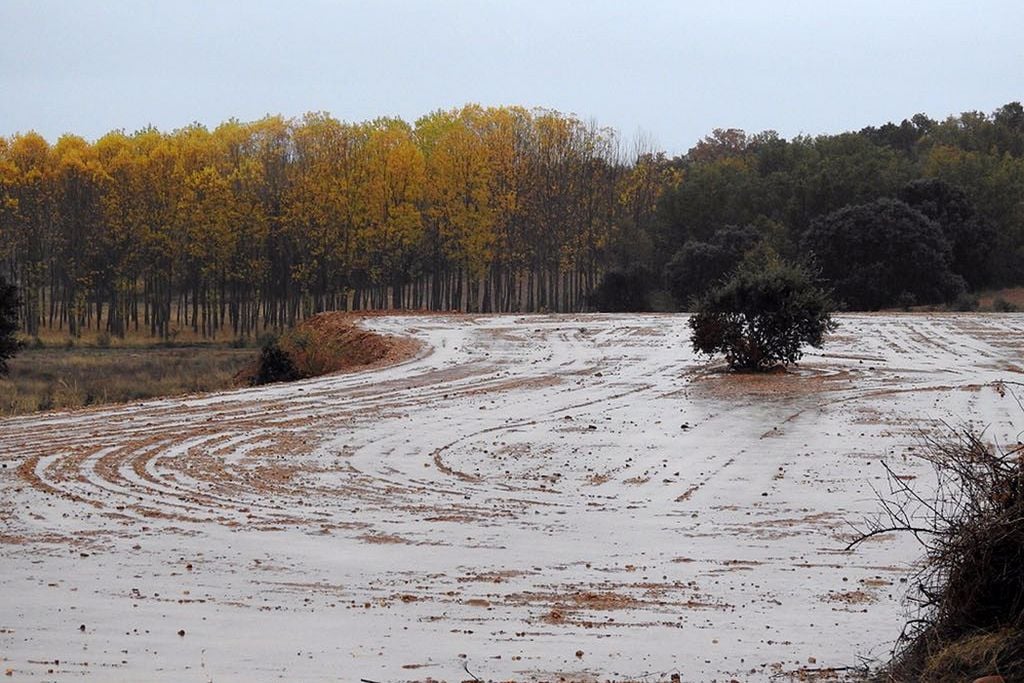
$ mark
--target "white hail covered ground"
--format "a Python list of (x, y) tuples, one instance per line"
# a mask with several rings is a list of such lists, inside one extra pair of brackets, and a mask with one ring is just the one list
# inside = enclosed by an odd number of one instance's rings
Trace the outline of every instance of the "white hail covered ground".
[(882, 460), (927, 490), (929, 471), (911, 457), (921, 429), (969, 419), (996, 439), (1015, 440), (1024, 415), (999, 380), (1019, 381), (1024, 363), (1024, 315), (845, 316), (824, 351), (812, 353), (790, 374), (732, 376), (692, 354), (684, 315), (581, 316), (369, 318), (364, 324), (383, 333), (414, 336), (426, 344), (418, 358), (387, 368), (266, 388), (0, 421), (0, 667), (20, 680), (179, 681), (346, 680), (662, 680), (677, 672), (683, 681), (762, 680), (800, 670), (858, 665), (858, 655), (884, 657), (903, 621), (900, 600), (920, 549), (909, 538), (881, 537), (845, 552), (852, 528), (878, 509), (873, 488), (886, 489)]

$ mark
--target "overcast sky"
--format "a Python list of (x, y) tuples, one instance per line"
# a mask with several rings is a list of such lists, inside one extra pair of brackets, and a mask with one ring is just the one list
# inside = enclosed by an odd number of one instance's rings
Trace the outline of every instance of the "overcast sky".
[(641, 1), (478, 0), (194, 1), (0, 0), (0, 135), (35, 130), (52, 140), (67, 130), (93, 139), (112, 129), (135, 130), (149, 124), (168, 130), (196, 121), (212, 126), (230, 117), (251, 120), (272, 112), (293, 116), (323, 110), (349, 122), (396, 114), (410, 121), (427, 112), (471, 102), (553, 108), (617, 128), (629, 140), (641, 131), (670, 153), (681, 153), (714, 128), (774, 129), (787, 136), (857, 129), (923, 112), (937, 118), (968, 110), (990, 111), (1006, 102), (1024, 99), (1024, 0), (883, 0)]

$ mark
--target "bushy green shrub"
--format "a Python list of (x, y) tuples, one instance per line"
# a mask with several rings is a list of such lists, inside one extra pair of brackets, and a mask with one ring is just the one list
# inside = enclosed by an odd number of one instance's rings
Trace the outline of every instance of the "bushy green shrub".
[(830, 314), (833, 305), (828, 293), (818, 285), (813, 273), (805, 266), (784, 262), (777, 255), (758, 250), (748, 256), (726, 281), (704, 295), (699, 301), (697, 313), (689, 319), (694, 351), (710, 355), (722, 353), (732, 369), (766, 370), (778, 365), (796, 362), (802, 355), (803, 345), (821, 347), (825, 334), (837, 327)]
[(992, 304), (992, 310), (996, 312), (1016, 312), (1020, 309), (1017, 305), (1001, 297), (996, 297)]
[(302, 377), (289, 353), (282, 349), (276, 338), (265, 339), (261, 349), (256, 372), (251, 379), (251, 384), (255, 386), (277, 382), (294, 381)]

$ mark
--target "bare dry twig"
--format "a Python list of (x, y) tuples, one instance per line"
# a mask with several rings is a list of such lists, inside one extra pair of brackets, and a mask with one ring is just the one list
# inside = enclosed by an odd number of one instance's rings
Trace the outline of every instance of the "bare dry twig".
[[(946, 426), (940, 433), (922, 434), (918, 456), (934, 467), (936, 487), (930, 495), (922, 494), (883, 461), (889, 491), (883, 496), (876, 490), (882, 509), (879, 517), (869, 521), (847, 548), (852, 548), (873, 537), (888, 533), (910, 533), (925, 550), (924, 563), (914, 580), (915, 590), (907, 599), (917, 606), (919, 614), (905, 623), (897, 644), (888, 680), (918, 680), (950, 644), (979, 634), (1006, 633), (1011, 641), (1024, 631), (1024, 446), (996, 447), (970, 428)], [(990, 657), (1024, 676), (1024, 654), (1010, 662), (998, 652)]]

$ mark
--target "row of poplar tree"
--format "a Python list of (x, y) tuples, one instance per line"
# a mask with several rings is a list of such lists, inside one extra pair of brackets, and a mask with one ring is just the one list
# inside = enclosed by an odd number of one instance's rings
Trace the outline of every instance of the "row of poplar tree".
[(187, 327), (205, 335), (248, 335), (267, 327), (283, 327), (321, 310), (400, 308), (477, 311), (579, 310), (609, 262), (609, 253), (627, 225), (650, 219), (661, 185), (658, 157), (634, 152), (629, 158), (614, 132), (553, 111), (468, 106), (425, 116), (412, 125), (393, 117), (352, 125), (318, 112), (294, 121), (275, 116), (247, 124), (232, 120), (211, 131), (198, 124), (168, 133), (149, 128), (133, 134), (113, 132), (92, 143), (70, 134), (52, 144), (33, 132), (0, 140), (0, 262), (21, 291), (23, 327), (32, 336), (42, 327), (64, 328), (74, 335), (89, 327), (120, 335), (135, 329), (165, 337)]
[[(68, 134), (51, 144), (33, 132), (0, 139), (0, 268), (21, 288), (21, 326), (32, 336), (45, 326), (77, 334), (87, 328), (123, 334), (134, 329), (165, 338), (189, 327), (198, 334), (248, 336), (324, 310), (400, 308), (492, 312), (574, 311), (597, 307), (610, 291), (621, 309), (651, 307), (651, 290), (675, 295), (679, 306), (721, 274), (711, 266), (729, 236), (751, 235), (787, 258), (802, 260), (833, 242), (807, 239), (834, 214), (905, 194), (908, 183), (927, 178), (938, 182), (911, 215), (926, 235), (941, 227), (946, 235), (928, 241), (929, 258), (976, 288), (1024, 282), (1024, 109), (1016, 101), (987, 114), (971, 111), (939, 122), (924, 115), (859, 131), (786, 140), (773, 132), (716, 131), (674, 159), (638, 143), (625, 144), (615, 131), (555, 111), (471, 106), (429, 114), (411, 125), (394, 117), (350, 124), (319, 113), (292, 120), (272, 116), (252, 123), (229, 121), (211, 131), (198, 124), (168, 133), (149, 128), (132, 134), (113, 132), (93, 142)], [(854, 236), (839, 259), (874, 269), (904, 270), (910, 265), (902, 255), (883, 263), (891, 251)], [(873, 308), (890, 305), (907, 292), (890, 287), (871, 300)]]

